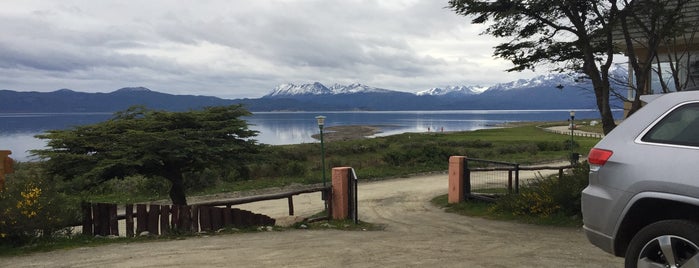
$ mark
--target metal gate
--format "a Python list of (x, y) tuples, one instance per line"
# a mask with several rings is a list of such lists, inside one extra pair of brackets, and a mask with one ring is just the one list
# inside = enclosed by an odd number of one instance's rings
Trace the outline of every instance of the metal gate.
[(499, 195), (510, 194), (519, 192), (519, 174), (520, 168), (519, 164), (515, 163), (504, 162), (480, 159), (466, 158), (464, 166), (464, 175), (465, 177), (464, 188), (465, 197), (483, 199), (491, 201)]

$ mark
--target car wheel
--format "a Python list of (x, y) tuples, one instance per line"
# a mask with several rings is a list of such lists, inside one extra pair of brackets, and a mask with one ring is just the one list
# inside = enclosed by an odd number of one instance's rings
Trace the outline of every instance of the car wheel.
[(629, 268), (644, 267), (699, 267), (699, 228), (699, 224), (691, 221), (683, 220), (666, 220), (654, 223), (647, 226), (640, 230), (631, 240), (625, 256), (625, 267)]

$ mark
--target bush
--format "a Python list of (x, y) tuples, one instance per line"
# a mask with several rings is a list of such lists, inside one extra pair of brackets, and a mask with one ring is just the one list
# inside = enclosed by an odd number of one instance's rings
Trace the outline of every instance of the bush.
[(581, 217), (580, 203), (581, 191), (588, 185), (588, 174), (589, 166), (584, 163), (573, 169), (572, 174), (564, 175), (560, 181), (556, 175), (545, 178), (539, 178), (533, 183), (520, 188), (520, 194), (516, 195), (509, 195), (499, 199), (493, 209), (497, 211), (512, 213), (514, 215), (530, 215), (546, 217), (556, 214), (560, 214), (570, 216)]
[(561, 151), (565, 149), (566, 143), (566, 142), (546, 141), (541, 141), (536, 144), (540, 152), (541, 151)]
[(0, 245), (7, 245), (15, 247), (24, 245), (42, 237), (50, 237), (70, 224), (78, 222), (80, 218), (78, 202), (71, 201), (63, 194), (58, 192), (53, 183), (47, 180), (37, 171), (38, 167), (27, 164), (17, 167), (17, 173), (9, 176), (8, 175), (6, 189), (0, 192)]
[(513, 144), (497, 148), (497, 153), (501, 155), (511, 154), (524, 153), (535, 154), (539, 151), (539, 147), (535, 144), (531, 143), (522, 143), (518, 144)]

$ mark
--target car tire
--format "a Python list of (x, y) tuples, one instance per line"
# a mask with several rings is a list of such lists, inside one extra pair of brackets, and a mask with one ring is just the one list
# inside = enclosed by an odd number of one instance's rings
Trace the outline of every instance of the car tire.
[(686, 220), (664, 220), (649, 225), (640, 230), (633, 238), (630, 242), (625, 257), (625, 267), (629, 268), (644, 267), (699, 267), (699, 224)]

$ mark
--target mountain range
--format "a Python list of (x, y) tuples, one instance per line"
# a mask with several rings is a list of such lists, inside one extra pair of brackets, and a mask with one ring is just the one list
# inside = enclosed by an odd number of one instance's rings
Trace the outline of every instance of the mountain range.
[[(489, 109), (493, 110), (514, 109), (594, 109), (596, 104), (591, 84), (585, 80), (581, 81), (571, 76), (562, 74), (550, 74), (487, 87), (477, 86), (451, 86), (439, 88), (433, 88), (414, 93), (405, 92), (373, 87), (357, 83), (348, 85), (335, 84), (328, 87), (318, 82), (298, 85), (292, 84), (283, 84), (276, 87), (268, 94), (260, 98), (250, 99), (224, 99), (210, 96), (176, 95), (157, 92), (141, 87), (132, 87), (124, 88), (108, 93), (87, 93), (64, 89), (51, 92), (21, 92), (9, 90), (0, 90), (0, 113), (77, 112), (113, 112), (125, 109), (133, 105), (141, 105), (154, 109), (181, 111), (209, 106), (242, 104), (251, 112), (268, 111), (323, 111), (372, 110), (376, 111), (425, 110), (476, 110)], [(621, 101), (614, 99), (612, 107), (621, 107)], [(618, 75), (626, 75), (621, 70)]]

